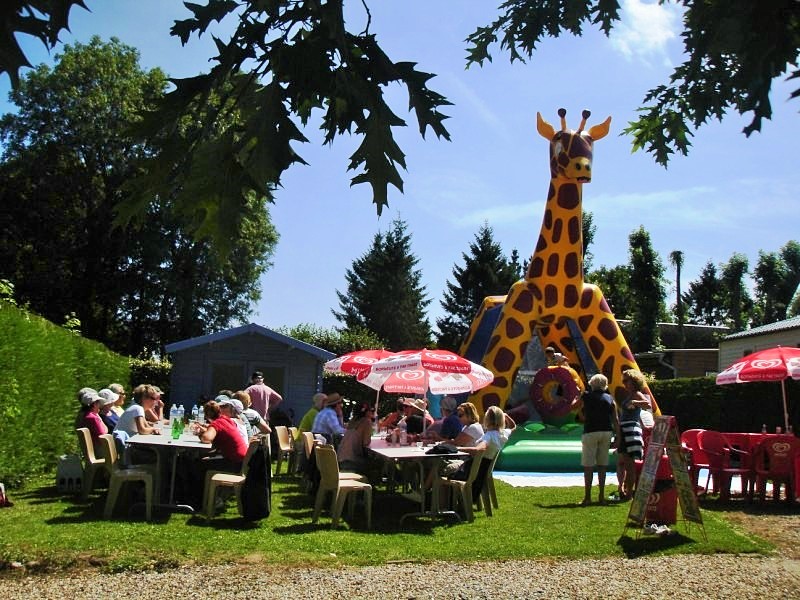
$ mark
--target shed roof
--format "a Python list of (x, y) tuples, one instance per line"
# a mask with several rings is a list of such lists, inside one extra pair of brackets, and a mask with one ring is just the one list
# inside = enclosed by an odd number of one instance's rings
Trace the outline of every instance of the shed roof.
[(764, 325), (726, 336), (722, 340), (728, 340), (737, 339), (760, 335), (768, 334), (800, 328), (800, 315), (792, 318)]
[(165, 345), (166, 353), (173, 353), (203, 345), (208, 345), (243, 335), (257, 334), (278, 342), (312, 355), (319, 360), (326, 361), (335, 357), (336, 355), (328, 351), (294, 338), (290, 337), (254, 323), (214, 333), (175, 342)]

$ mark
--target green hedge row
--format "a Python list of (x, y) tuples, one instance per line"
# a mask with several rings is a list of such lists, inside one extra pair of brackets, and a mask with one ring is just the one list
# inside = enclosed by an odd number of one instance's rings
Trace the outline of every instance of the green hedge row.
[[(765, 424), (771, 433), (777, 425), (783, 427), (784, 422), (781, 384), (763, 382), (720, 386), (716, 385), (713, 377), (665, 380), (656, 380), (649, 383), (663, 414), (676, 416), (680, 430), (700, 428), (724, 431), (757, 432)], [(800, 382), (788, 380), (786, 386), (789, 420), (796, 430), (800, 424)]]
[(77, 451), (77, 440), (74, 431), (74, 420), (79, 406), (76, 397), (77, 390), (85, 386), (99, 389), (115, 381), (129, 386), (130, 376), (129, 358), (112, 353), (102, 344), (88, 340), (6, 302), (0, 301), (0, 481), (12, 484), (23, 476), (54, 469), (60, 454)]

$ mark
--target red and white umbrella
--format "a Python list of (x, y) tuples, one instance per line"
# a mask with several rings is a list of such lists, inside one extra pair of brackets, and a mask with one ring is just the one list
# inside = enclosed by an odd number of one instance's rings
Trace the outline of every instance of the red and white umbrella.
[(382, 389), (387, 392), (423, 395), (429, 390), (434, 394), (455, 394), (475, 391), (491, 384), (494, 379), (493, 373), (484, 367), (445, 350), (430, 350), (424, 349), (399, 352), (373, 364), (369, 370), (357, 376), (359, 382), (377, 390)]
[(471, 373), (476, 364), (448, 350), (436, 350), (423, 349), (419, 350), (406, 350), (398, 352), (373, 364), (370, 373), (388, 373), (405, 370), (422, 369), (433, 372), (448, 373)]
[(785, 380), (789, 377), (800, 381), (800, 348), (778, 346), (753, 353), (744, 357), (731, 365), (717, 375), (715, 382), (719, 385), (734, 383), (744, 383), (760, 381), (780, 381), (782, 386), (782, 395), (785, 426), (788, 430), (788, 416)]
[(364, 371), (368, 371), (373, 364), (380, 360), (394, 355), (394, 353), (383, 349), (372, 349), (366, 350), (354, 351), (330, 360), (323, 365), (326, 372), (350, 375), (358, 375)]

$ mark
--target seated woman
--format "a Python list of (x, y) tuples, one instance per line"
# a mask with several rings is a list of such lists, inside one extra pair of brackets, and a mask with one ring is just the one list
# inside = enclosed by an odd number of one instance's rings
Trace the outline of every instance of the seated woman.
[(150, 408), (145, 408), (145, 418), (147, 422), (156, 424), (161, 423), (164, 419), (164, 403), (162, 399), (163, 393), (159, 387), (151, 385), (150, 388), (155, 396), (155, 400)]
[[(479, 421), (478, 413), (474, 404), (470, 402), (464, 402), (457, 407), (456, 414), (463, 426), (460, 432), (450, 443), (458, 447), (473, 447), (484, 434), (484, 430)], [(455, 473), (464, 470), (464, 465), (465, 461), (460, 459), (450, 459), (442, 461), (441, 472), (443, 476), (450, 477)], [(430, 471), (426, 481), (426, 487), (430, 488), (432, 484), (434, 473)]]
[(133, 391), (133, 403), (124, 411), (117, 424), (116, 430), (125, 432), (129, 437), (138, 434), (160, 434), (160, 429), (154, 424), (149, 424), (145, 417), (146, 411), (152, 410), (158, 399), (158, 395), (153, 386), (147, 384), (143, 384), (136, 387)]
[[(486, 470), (500, 452), (507, 441), (516, 425), (512, 418), (505, 413), (497, 406), (491, 406), (485, 413), (483, 421), (484, 433), (473, 446), (460, 446), (458, 450), (473, 455), (483, 451), (483, 465)], [(459, 479), (466, 480), (469, 473), (469, 469), (463, 468), (449, 477), (453, 479)], [(481, 482), (485, 476), (485, 469), (483, 476), (479, 473)]]
[(75, 421), (76, 428), (86, 428), (88, 429), (95, 447), (99, 449), (99, 436), (108, 433), (108, 429), (99, 416), (100, 404), (104, 399), (95, 392), (89, 391), (79, 395), (81, 406)]
[(113, 411), (113, 408), (119, 399), (119, 395), (107, 388), (99, 390), (98, 394), (101, 398), (99, 416), (107, 428), (109, 433), (114, 431), (119, 420), (119, 416)]
[(351, 419), (346, 426), (344, 435), (337, 450), (339, 466), (342, 471), (352, 471), (369, 476), (372, 470), (365, 449), (370, 446), (371, 439), (373, 418), (375, 413), (374, 409), (367, 401), (355, 408)]
[(240, 472), (248, 448), (248, 444), (240, 433), (237, 424), (229, 417), (223, 414), (218, 403), (210, 400), (204, 407), (204, 414), (209, 423), (205, 424), (198, 423), (193, 427), (201, 442), (210, 443), (220, 456), (211, 461), (204, 460), (198, 462), (214, 462), (209, 468), (216, 470), (234, 473)]
[[(148, 423), (145, 417), (146, 410), (153, 408), (158, 396), (153, 386), (147, 384), (143, 384), (136, 387), (133, 391), (133, 402), (123, 413), (119, 419), (115, 431), (115, 438), (118, 433), (123, 433), (125, 438), (138, 434), (147, 435), (147, 434), (158, 435), (162, 432), (157, 425)], [(152, 463), (157, 461), (157, 455), (152, 451), (146, 448), (128, 447), (128, 455), (124, 459), (126, 463)]]
[(379, 421), (379, 430), (388, 430), (394, 428), (404, 415), (403, 406), (404, 398), (398, 398), (395, 411), (389, 413)]
[(253, 434), (267, 434), (271, 433), (271, 429), (267, 421), (263, 419), (259, 413), (252, 408), (252, 401), (248, 392), (242, 391), (238, 391), (233, 394), (232, 399), (241, 402), (243, 406), (242, 416), (250, 425)]
[(179, 469), (178, 496), (184, 498), (193, 506), (200, 506), (202, 502), (206, 472), (217, 471), (239, 474), (248, 449), (248, 443), (241, 434), (236, 423), (223, 413), (218, 402), (209, 400), (204, 406), (204, 417), (208, 420), (208, 424), (196, 422), (192, 424), (192, 430), (202, 442), (212, 444), (213, 454), (199, 459), (190, 459), (185, 463), (185, 467)]

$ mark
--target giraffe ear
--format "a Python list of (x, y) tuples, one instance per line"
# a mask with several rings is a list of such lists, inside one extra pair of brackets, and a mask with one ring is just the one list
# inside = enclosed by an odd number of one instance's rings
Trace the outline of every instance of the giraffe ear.
[(589, 132), (588, 132), (593, 141), (596, 141), (606, 136), (609, 132), (611, 120), (611, 115), (604, 122), (590, 128)]
[(551, 141), (555, 135), (555, 131), (554, 127), (542, 118), (541, 114), (537, 111), (537, 130), (540, 135), (549, 141)]

